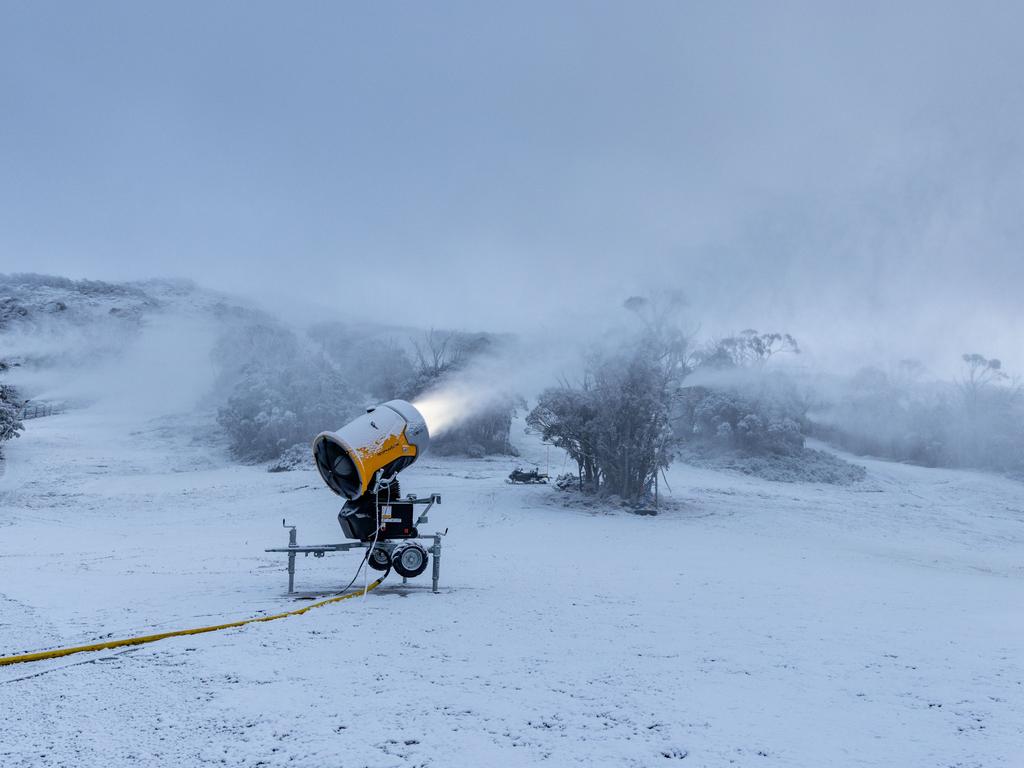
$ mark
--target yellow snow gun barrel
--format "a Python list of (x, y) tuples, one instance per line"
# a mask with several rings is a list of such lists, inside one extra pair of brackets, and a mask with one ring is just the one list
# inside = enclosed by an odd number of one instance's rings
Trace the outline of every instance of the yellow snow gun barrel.
[(392, 400), (369, 409), (362, 415), (335, 431), (326, 431), (318, 435), (313, 442), (313, 452), (317, 467), (325, 483), (337, 494), (352, 501), (370, 492), (376, 493), (381, 485), (386, 484), (427, 450), (430, 438), (425, 420), (420, 412), (409, 402), (402, 400)]

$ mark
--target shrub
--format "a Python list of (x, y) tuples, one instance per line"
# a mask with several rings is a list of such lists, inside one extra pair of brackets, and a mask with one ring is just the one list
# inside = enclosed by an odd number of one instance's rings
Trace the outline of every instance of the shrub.
[(24, 403), (13, 386), (0, 383), (0, 443), (19, 436), (23, 429), (23, 424), (18, 416)]
[(712, 389), (702, 386), (684, 388), (680, 397), (675, 424), (677, 436), (682, 443), (702, 443), (725, 450), (737, 450), (753, 454), (797, 455), (804, 447), (803, 420), (804, 408), (797, 398), (788, 394), (780, 379), (776, 379), (770, 386), (748, 384), (742, 388)]

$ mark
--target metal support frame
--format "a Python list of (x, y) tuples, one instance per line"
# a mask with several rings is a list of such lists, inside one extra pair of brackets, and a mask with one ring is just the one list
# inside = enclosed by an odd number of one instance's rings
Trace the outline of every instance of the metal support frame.
[[(263, 551), (270, 553), (286, 553), (288, 557), (287, 571), (288, 575), (288, 594), (294, 594), (295, 568), (296, 555), (301, 553), (305, 556), (312, 554), (318, 558), (332, 552), (343, 552), (358, 548), (368, 548), (374, 545), (374, 541), (351, 541), (334, 544), (308, 545), (299, 545), (297, 541), (297, 527), (282, 520), (282, 525), (289, 530), (289, 542), (286, 548), (268, 548)], [(425, 535), (395, 539), (395, 541), (406, 541), (413, 538), (417, 539), (432, 540), (432, 544), (427, 551), (433, 556), (432, 571), (432, 593), (439, 593), (440, 563), (442, 545), (441, 540), (447, 533), (446, 529), (444, 532), (436, 532), (432, 535)], [(435, 503), (440, 503), (441, 498), (438, 493), (421, 499), (411, 494), (401, 501), (427, 505), (415, 523), (417, 527), (428, 522), (427, 513)], [(403, 577), (403, 583), (407, 583), (407, 579)]]

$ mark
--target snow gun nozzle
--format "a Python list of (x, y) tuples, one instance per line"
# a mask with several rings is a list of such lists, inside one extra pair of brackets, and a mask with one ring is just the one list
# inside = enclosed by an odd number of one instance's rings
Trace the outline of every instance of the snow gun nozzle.
[(409, 402), (402, 400), (393, 400), (367, 409), (365, 413), (335, 431), (321, 432), (313, 442), (313, 455), (320, 474), (326, 484), (336, 493), (350, 500), (355, 500), (374, 490), (373, 486), (378, 478), (392, 478), (413, 463), (429, 446), (430, 437), (426, 421), (418, 409)]

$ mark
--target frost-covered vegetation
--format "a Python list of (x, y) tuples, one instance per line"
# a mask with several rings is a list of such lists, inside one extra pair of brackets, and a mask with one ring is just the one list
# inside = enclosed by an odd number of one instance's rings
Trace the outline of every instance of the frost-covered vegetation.
[(963, 354), (961, 375), (953, 382), (929, 378), (923, 365), (915, 361), (904, 360), (889, 372), (876, 367), (863, 368), (847, 381), (841, 383), (832, 397), (826, 398), (813, 414), (815, 434), (852, 452), (932, 466), (986, 469), (1017, 474), (1024, 473), (1024, 392), (1019, 380), (1004, 371), (1000, 360), (975, 353)]
[[(827, 376), (793, 364), (804, 357), (796, 338), (786, 333), (748, 330), (702, 342), (694, 330), (699, 327), (679, 295), (628, 299), (617, 330), (591, 349), (581, 369), (541, 392), (528, 416), (528, 424), (577, 462), (576, 488), (644, 503), (659, 472), (675, 461), (778, 479), (844, 483), (856, 480), (860, 470), (830, 454), (806, 448), (808, 436), (855, 453), (933, 466), (975, 468), (1024, 476), (1024, 396), (1020, 383), (997, 358), (977, 353), (962, 355), (960, 375), (950, 381), (932, 376), (922, 364), (906, 360), (891, 368), (865, 367), (851, 377)], [(176, 334), (174, 323), (155, 341), (146, 331), (163, 318), (201, 318), (216, 379), (200, 406), (213, 411), (235, 457), (246, 462), (276, 460), (287, 468), (319, 431), (336, 428), (369, 405), (395, 398), (414, 400), (455, 382), (476, 381), (481, 368), (496, 360), (517, 360), (524, 354), (507, 335), (332, 322), (296, 329), (258, 309), (178, 280), (118, 284), (35, 275), (0, 275), (0, 345), (6, 361), (0, 371), (0, 440), (10, 439), (24, 429), (17, 417), (23, 399), (64, 402), (91, 382), (84, 404), (111, 386), (104, 364), (141, 345), (170, 365), (196, 340), (183, 337), (165, 348)], [(538, 391), (513, 380), (494, 388), (457, 423), (434, 437), (435, 454), (478, 456), (517, 453), (510, 436), (513, 419), (527, 408), (521, 395)], [(131, 367), (112, 373), (138, 389)], [(205, 349), (180, 366), (208, 364)], [(46, 370), (61, 393), (45, 392)]]
[[(30, 274), (0, 275), (0, 347), (5, 357), (17, 361), (29, 397), (48, 399), (56, 388), (62, 401), (72, 398), (84, 404), (109, 395), (111, 385), (131, 390), (135, 369), (105, 368), (138, 347), (149, 347), (149, 358), (162, 358), (170, 368), (185, 350), (189, 353), (179, 366), (206, 366), (215, 372), (215, 381), (200, 405), (214, 408), (233, 455), (244, 462), (276, 459), (294, 445), (306, 446), (319, 431), (336, 428), (368, 405), (395, 398), (411, 399), (463, 371), (470, 364), (497, 353), (504, 339), (490, 334), (332, 323), (301, 330), (241, 301), (202, 289), (187, 281), (156, 280), (132, 283), (114, 283)], [(508, 437), (511, 421), (522, 400), (512, 396), (494, 402), (433, 442), (436, 453), (480, 455), (515, 452)], [(163, 331), (156, 340), (149, 331), (158, 324)], [(13, 417), (5, 417), (9, 432), (14, 433)], [(212, 348), (209, 359), (195, 348)]]
[(565, 450), (577, 465), (581, 489), (612, 494), (627, 500), (640, 500), (648, 494), (658, 472), (671, 464), (675, 443), (670, 420), (671, 404), (676, 395), (682, 369), (653, 334), (645, 334), (632, 345), (614, 352), (594, 353), (588, 359), (584, 376), (578, 385), (567, 384), (545, 390), (527, 417), (527, 424), (538, 431), (545, 440)]
[(156, 307), (159, 302), (139, 285), (88, 280), (73, 280), (61, 277), (28, 273), (0, 274), (0, 330), (17, 323), (42, 324), (48, 316), (67, 312), (81, 317), (90, 312), (94, 315), (105, 314), (117, 317), (141, 313), (144, 309)]
[(794, 365), (802, 351), (796, 339), (785, 333), (761, 333), (753, 329), (700, 344), (683, 329), (678, 300), (633, 298), (625, 306), (643, 321), (613, 347), (604, 346), (589, 357), (581, 379), (543, 391), (527, 423), (577, 462), (577, 488), (643, 503), (651, 493), (658, 472), (673, 461), (755, 475), (774, 480), (846, 484), (863, 479), (864, 469), (823, 451), (808, 449), (804, 442), (811, 436), (852, 452), (939, 467), (977, 468), (1024, 476), (1024, 390), (1019, 380), (1004, 370), (1001, 360), (977, 353), (963, 354), (961, 374), (952, 382), (930, 377), (922, 364), (904, 360), (891, 373), (871, 366), (846, 379), (826, 378)]
[(32, 274), (0, 274), (0, 332), (3, 336), (2, 355), (9, 360), (16, 360), (26, 372), (36, 369), (88, 365), (122, 352), (137, 335), (142, 317), (159, 306), (159, 301), (134, 285), (85, 280), (75, 281), (64, 278)]
[[(20, 419), (20, 411), (23, 403), (15, 388), (0, 382), (0, 444), (19, 435), (23, 428), (23, 424)], [(0, 372), (4, 368), (0, 363)]]
[(614, 351), (598, 350), (590, 355), (580, 383), (566, 383), (543, 392), (526, 422), (545, 439), (566, 450), (577, 464), (580, 489), (616, 496), (640, 504), (651, 495), (657, 475), (677, 459), (706, 466), (728, 468), (773, 479), (848, 483), (863, 476), (863, 472), (829, 455), (804, 449), (810, 396), (783, 370), (768, 367), (775, 356), (800, 354), (796, 340), (788, 334), (747, 331), (694, 347), (692, 335), (684, 329), (682, 298), (669, 296), (653, 299), (634, 297), (624, 305), (640, 321)]
[(676, 431), (682, 441), (761, 455), (771, 454), (790, 456), (799, 455), (803, 448), (809, 397), (785, 371), (768, 367), (769, 361), (779, 354), (799, 355), (799, 347), (791, 335), (776, 333), (762, 333), (749, 329), (740, 334), (713, 341), (692, 356), (692, 372), (680, 396), (677, 409)]
[(218, 409), (218, 422), (228, 436), (232, 454), (244, 461), (263, 461), (276, 459), (296, 444), (309, 445), (316, 434), (327, 429), (334, 429), (357, 414), (362, 405), (351, 385), (321, 352), (289, 330), (275, 324), (262, 322), (235, 327), (221, 338), (214, 353), (221, 366), (221, 389), (229, 393), (226, 403)]
[(24, 428), (21, 418), (21, 413), (24, 403), (16, 388), (4, 382), (4, 374), (11, 368), (11, 363), (0, 358), (0, 455), (2, 455), (2, 443), (13, 438), (18, 437)]

